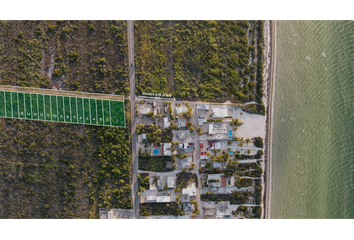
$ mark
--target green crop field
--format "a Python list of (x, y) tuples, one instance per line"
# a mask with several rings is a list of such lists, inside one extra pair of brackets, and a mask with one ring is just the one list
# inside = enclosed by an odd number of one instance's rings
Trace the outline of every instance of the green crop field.
[(83, 124), (120, 127), (125, 127), (125, 121), (124, 102), (121, 101), (98, 99), (61, 96), (57, 95), (51, 95), (31, 93), (0, 91), (0, 117), (15, 118), (34, 120), (61, 122)]

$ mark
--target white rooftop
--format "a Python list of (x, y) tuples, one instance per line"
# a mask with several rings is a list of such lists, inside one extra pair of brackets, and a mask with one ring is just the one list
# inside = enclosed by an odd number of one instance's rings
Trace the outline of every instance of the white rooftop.
[(213, 123), (210, 123), (209, 126), (209, 134), (213, 134)]
[(175, 181), (174, 177), (167, 177), (167, 184), (168, 188), (175, 188)]
[(157, 197), (156, 195), (147, 195), (147, 201), (156, 201)]
[(146, 114), (150, 112), (150, 108), (142, 106), (140, 109), (140, 113), (142, 114)]
[(197, 109), (202, 109), (209, 110), (209, 104), (197, 104)]
[(157, 202), (170, 202), (170, 196), (157, 196), (156, 201)]
[(196, 196), (196, 188), (183, 188), (182, 190), (182, 194), (188, 194), (190, 196)]
[(220, 169), (222, 167), (222, 163), (220, 162), (213, 162), (213, 167), (215, 168), (219, 167)]
[(200, 126), (204, 125), (202, 124), (207, 121), (206, 118), (198, 118), (198, 125)]
[(146, 133), (142, 133), (141, 135), (143, 140), (147, 139), (146, 138)]
[(188, 108), (187, 110), (187, 107), (183, 106), (179, 107), (175, 107), (176, 114), (177, 113), (182, 113), (187, 112)]
[(221, 182), (221, 176), (224, 174), (208, 174), (208, 180), (212, 180), (210, 179), (216, 180), (220, 180)]
[(213, 105), (212, 107), (213, 117), (222, 117), (229, 116), (228, 113), (228, 106), (215, 106)]
[(167, 117), (165, 117), (164, 120), (164, 128), (170, 127), (170, 122), (169, 122)]

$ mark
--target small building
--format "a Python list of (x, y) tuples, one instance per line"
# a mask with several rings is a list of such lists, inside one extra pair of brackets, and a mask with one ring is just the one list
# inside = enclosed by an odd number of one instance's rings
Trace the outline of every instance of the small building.
[(209, 104), (205, 103), (201, 104), (197, 104), (197, 110), (209, 110)]
[(167, 177), (167, 184), (168, 188), (175, 188), (175, 178), (173, 177)]
[(213, 126), (213, 133), (216, 134), (226, 134), (227, 132), (227, 130), (226, 123), (214, 123)]
[(182, 190), (182, 194), (187, 194), (191, 197), (192, 196), (196, 196), (196, 188), (183, 188)]
[(167, 156), (171, 156), (173, 154), (177, 154), (177, 151), (176, 150), (172, 152), (171, 150), (172, 144), (170, 143), (163, 143), (162, 146), (162, 154)]
[(180, 199), (182, 203), (188, 202), (189, 203), (190, 202), (190, 198), (189, 194), (182, 194), (181, 198)]
[(213, 162), (213, 167), (216, 168), (222, 168), (222, 163), (220, 162)]
[(201, 126), (203, 125), (203, 123), (207, 122), (206, 118), (198, 118), (198, 125)]
[(150, 108), (149, 107), (141, 106), (139, 112), (141, 113), (139, 114), (144, 114), (145, 115), (150, 112)]
[(201, 160), (208, 160), (209, 158), (209, 154), (208, 156), (206, 152), (201, 152), (200, 157)]
[(221, 142), (217, 141), (208, 141), (209, 147), (211, 150), (217, 149), (221, 149)]
[(146, 135), (147, 137), (146, 133), (142, 133), (141, 136), (142, 136), (142, 140), (144, 143), (147, 139)]
[(179, 118), (178, 121), (178, 125), (180, 129), (182, 128), (186, 128), (188, 125), (188, 120), (187, 119)]
[(166, 128), (170, 127), (170, 122), (168, 121), (168, 117), (165, 117), (164, 120), (164, 128)]
[[(212, 105), (212, 117), (225, 117), (232, 116), (232, 111), (232, 107), (231, 106), (219, 105)], [(229, 107), (231, 110), (231, 111), (229, 111)]]
[(175, 107), (176, 114), (187, 112), (188, 108), (184, 106), (180, 106), (182, 107)]
[(160, 114), (161, 113), (161, 109), (159, 108), (157, 108), (157, 113)]
[(184, 211), (186, 215), (190, 215), (194, 213), (193, 212), (195, 208), (194, 204), (192, 204), (188, 202), (189, 203), (184, 203), (183, 205)]
[(156, 198), (156, 202), (170, 202), (171, 200), (170, 201), (170, 196), (157, 196)]
[(163, 189), (164, 186), (162, 184), (160, 179), (158, 177), (157, 184), (157, 188), (159, 189)]
[(213, 134), (214, 133), (213, 128), (213, 123), (210, 123), (209, 126), (209, 134)]
[(179, 145), (179, 149), (186, 151), (184, 152), (193, 151), (194, 149), (194, 144), (192, 143), (180, 143)]
[(147, 202), (156, 202), (157, 200), (157, 196), (155, 195), (147, 195)]
[(142, 135), (138, 135), (138, 142), (141, 143), (142, 141)]

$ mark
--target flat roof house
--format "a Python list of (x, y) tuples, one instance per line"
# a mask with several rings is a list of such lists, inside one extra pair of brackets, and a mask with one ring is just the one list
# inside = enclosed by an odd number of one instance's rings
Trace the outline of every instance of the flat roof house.
[(175, 188), (175, 178), (173, 177), (167, 177), (167, 184), (168, 188)]

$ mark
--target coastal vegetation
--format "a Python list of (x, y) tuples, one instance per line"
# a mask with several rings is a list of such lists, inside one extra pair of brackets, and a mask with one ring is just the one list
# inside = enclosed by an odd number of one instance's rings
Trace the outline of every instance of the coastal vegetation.
[(245, 178), (241, 178), (237, 176), (237, 177), (235, 185), (237, 188), (248, 187), (250, 187), (253, 183), (253, 179)]
[(146, 133), (148, 142), (153, 143), (158, 143), (156, 144), (164, 143), (168, 143), (172, 142), (172, 136), (171, 127), (166, 128), (162, 130), (157, 125), (153, 124), (148, 125), (142, 124), (138, 124), (136, 128), (136, 132), (137, 134)]
[(254, 193), (250, 191), (232, 191), (231, 193), (227, 194), (201, 194), (201, 200), (204, 201), (212, 201), (216, 202), (225, 201), (230, 201), (230, 204), (244, 204), (248, 202), (250, 196), (254, 197)]
[(139, 211), (141, 216), (160, 215), (172, 215), (176, 216), (180, 215), (184, 215), (183, 210), (183, 208), (179, 206), (180, 205), (174, 202), (169, 202), (171, 203), (143, 203), (139, 204)]
[(182, 187), (183, 188), (187, 188), (189, 182), (194, 182), (196, 187), (198, 187), (198, 180), (197, 175), (193, 173), (181, 172), (176, 175), (177, 177), (176, 186), (175, 192), (181, 192)]
[(253, 114), (256, 114), (265, 115), (265, 107), (262, 103), (261, 105), (259, 104), (255, 104), (254, 103), (250, 104), (242, 105), (241, 107), (243, 111)]
[(236, 119), (232, 119), (230, 123), (230, 126), (236, 126), (237, 127), (243, 125), (243, 121), (242, 123), (237, 117)]
[[(54, 87), (66, 90), (125, 95), (129, 95), (129, 91), (127, 51), (127, 21), (0, 21), (0, 84), (17, 86), (30, 87), (50, 88)], [(95, 27), (91, 30), (89, 26)]]
[[(126, 128), (118, 128), (14, 119), (0, 119), (0, 218), (98, 218), (98, 208), (117, 208), (130, 209), (132, 200), (130, 182), (131, 176), (130, 104), (128, 98), (125, 102)], [(101, 93), (129, 94), (126, 23), (122, 21), (0, 21), (0, 84), (17, 86), (50, 88)]]
[(254, 144), (256, 147), (263, 148), (264, 147), (263, 138), (259, 137), (255, 137), (254, 140)]
[(169, 169), (166, 166), (168, 162), (170, 162), (174, 163), (173, 158), (170, 156), (151, 156), (147, 154), (143, 155), (140, 155), (138, 164), (139, 164), (138, 168), (141, 170), (148, 171), (160, 172), (164, 172), (173, 171), (173, 168)]
[(135, 41), (137, 76), (136, 91), (138, 95), (143, 92), (160, 93), (169, 93), (178, 99), (189, 99), (219, 102), (230, 100), (235, 103), (242, 103), (250, 101), (256, 101), (262, 106), (263, 88), (263, 64), (262, 60), (263, 50), (263, 21), (135, 21)]
[(246, 217), (246, 216), (250, 218), (260, 218), (262, 213), (262, 208), (260, 206), (256, 206), (248, 207), (242, 205), (238, 207), (237, 210), (233, 212), (234, 215), (241, 214)]
[(149, 190), (150, 186), (150, 181), (149, 174), (147, 173), (141, 173), (137, 175), (139, 188), (139, 192), (144, 192), (145, 190)]

